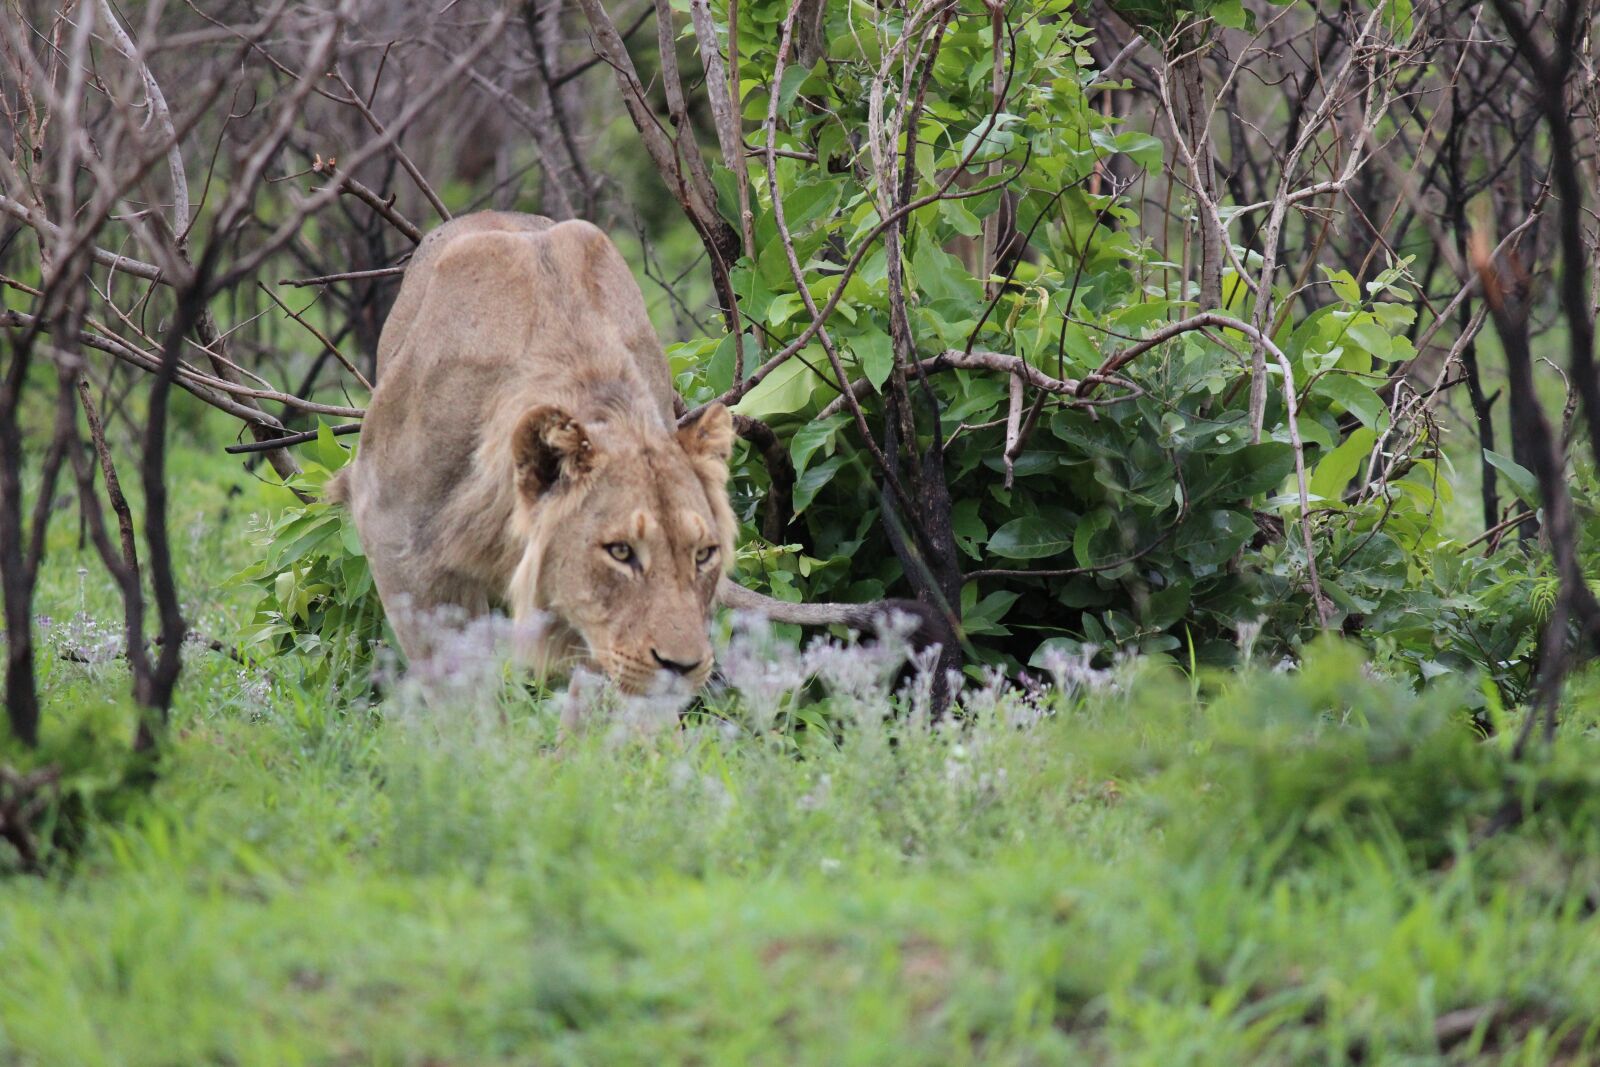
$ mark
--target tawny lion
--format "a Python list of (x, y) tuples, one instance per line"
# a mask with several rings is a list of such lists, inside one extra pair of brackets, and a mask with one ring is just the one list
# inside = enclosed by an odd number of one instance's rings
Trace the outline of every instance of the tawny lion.
[(688, 425), (677, 426), (669, 368), (636, 282), (613, 243), (592, 224), (489, 211), (455, 219), (429, 234), (415, 252), (379, 341), (376, 389), (364, 423), (358, 459), (330, 487), (330, 498), (349, 504), (382, 601), (404, 654), (414, 663), (429, 654), (439, 608), (479, 615), (501, 606), (519, 621), (538, 615), (549, 620), (527, 652), (539, 670), (557, 675), (581, 664), (600, 669), (627, 692), (647, 692), (663, 672), (701, 685), (713, 667), (707, 625), (715, 601), (795, 623), (873, 626), (891, 606), (914, 612), (927, 628), (930, 612), (900, 601), (869, 605), (784, 605), (728, 581), (736, 524), (725, 490), (734, 432), (729, 411), (714, 403)]

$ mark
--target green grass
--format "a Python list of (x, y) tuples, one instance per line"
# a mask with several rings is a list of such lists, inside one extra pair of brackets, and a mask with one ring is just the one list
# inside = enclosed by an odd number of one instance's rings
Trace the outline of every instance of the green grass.
[[(121, 666), (67, 663), (42, 652), (47, 728), (42, 756), (72, 768), (69, 819), (82, 838), (49, 876), (0, 880), (0, 1065), (379, 1064), (1261, 1064), (1590, 1062), (1599, 1047), (1600, 748), (1588, 719), (1569, 721), (1557, 753), (1533, 769), (1511, 767), (1504, 738), (1480, 741), (1445, 688), (1421, 698), (1368, 675), (1353, 650), (1328, 645), (1295, 672), (1187, 679), (1134, 663), (1102, 683), (1052, 695), (1043, 716), (1017, 700), (973, 695), (965, 724), (931, 729), (914, 718), (884, 719), (882, 702), (830, 699), (837, 739), (763, 732), (734, 702), (650, 739), (603, 727), (557, 745), (555, 707), (508, 684), (460, 706), (424, 711), (397, 697), (374, 708), (341, 708), (296, 687), (292, 662), (247, 669), (222, 656), (191, 650), (158, 780), (149, 790), (121, 787), (107, 774), (132, 728)], [(190, 615), (230, 639), (244, 612), (239, 593), (219, 581), (251, 557), (244, 516), (271, 507), (270, 490), (241, 477), (239, 496), (200, 476), (213, 457), (179, 451), (174, 515)], [(117, 617), (109, 588), (58, 522), (38, 609), (60, 621), (79, 609), (106, 623)], [(1478, 843), (1510, 783), (1538, 803), (1521, 827)]]

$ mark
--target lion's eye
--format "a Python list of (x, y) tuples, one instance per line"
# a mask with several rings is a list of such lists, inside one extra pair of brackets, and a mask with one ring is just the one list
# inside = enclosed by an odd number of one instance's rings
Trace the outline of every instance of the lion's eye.
[(714, 559), (718, 551), (718, 546), (705, 546), (698, 550), (695, 557), (697, 565), (704, 566), (709, 563)]
[(613, 560), (623, 563), (631, 563), (634, 559), (635, 554), (631, 546), (623, 542), (612, 542), (603, 546)]

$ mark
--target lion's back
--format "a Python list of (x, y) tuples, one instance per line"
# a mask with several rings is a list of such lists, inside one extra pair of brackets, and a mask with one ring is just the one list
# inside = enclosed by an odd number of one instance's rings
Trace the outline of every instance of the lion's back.
[(605, 233), (588, 223), (505, 213), (480, 213), (455, 219), (427, 235), (414, 256), (380, 339), (377, 385), (363, 425), (360, 453), (354, 471), (330, 489), (330, 497), (348, 500), (364, 535), (383, 527), (397, 543), (436, 542), (450, 522), (443, 515), (465, 510), (481, 517), (504, 514), (511, 482), (482, 468), (523, 411), (539, 404), (555, 404), (581, 416), (600, 399), (655, 422), (671, 420), (673, 393), (667, 364), (632, 273)]
[(406, 269), (399, 292), (382, 329), (377, 352), (377, 369), (380, 379), (409, 336), (439, 274), (439, 262), (448, 250), (454, 249), (456, 258), (475, 237), (490, 234), (510, 235), (542, 233), (555, 224), (543, 216), (503, 212), (481, 212), (456, 218), (429, 232), (415, 251)]

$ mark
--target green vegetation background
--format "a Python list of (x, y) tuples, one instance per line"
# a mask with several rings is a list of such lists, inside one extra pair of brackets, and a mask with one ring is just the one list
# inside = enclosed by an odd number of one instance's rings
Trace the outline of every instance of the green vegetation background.
[[(882, 719), (882, 705), (834, 709), (850, 721), (847, 744), (797, 750), (782, 735), (708, 718), (647, 741), (600, 732), (554, 749), (554, 710), (516, 689), (442, 713), (344, 708), (275, 665), (245, 668), (220, 654), (191, 650), (160, 780), (148, 796), (96, 779), (97, 745), (130, 733), (123, 668), (45, 657), (45, 758), (66, 762), (87, 840), (72, 870), (0, 883), (0, 1062), (11, 1067), (79, 1064), (1180, 1063), (1584, 1063), (1600, 1016), (1600, 939), (1595, 932), (1597, 751), (1591, 717), (1568, 722), (1554, 761), (1535, 770), (1512, 768), (1503, 739), (1480, 741), (1449, 684), (1418, 695), (1366, 672), (1356, 651), (1329, 644), (1297, 671), (1182, 677), (1152, 666), (1072, 673), (1042, 708), (977, 692), (970, 724), (936, 729)], [(201, 423), (175, 455), (175, 511), (190, 617), (225, 634), (243, 625), (248, 596), (225, 580), (258, 551), (240, 532), (282, 493), (216, 462), (214, 428)], [(68, 523), (56, 523), (41, 602), (52, 614), (48, 652), (90, 643), (71, 613), (111, 623), (116, 605)], [(1510, 781), (1541, 802), (1531, 822), (1469, 850)]]
[[(284, 631), (291, 653), (254, 665), (191, 647), (158, 777), (151, 786), (126, 777), (133, 713), (114, 646), (120, 607), (70, 516), (53, 523), (39, 598), (45, 739), (37, 754), (0, 744), (5, 763), (64, 767), (56, 837), (66, 856), (46, 877), (0, 880), (0, 1066), (340, 1064), (1205, 1064), (1590, 1062), (1600, 1049), (1600, 862), (1593, 678), (1574, 685), (1555, 753), (1524, 767), (1511, 764), (1502, 691), (1438, 652), (1474, 631), (1415, 588), (1472, 533), (1474, 455), (1446, 452), (1454, 497), (1407, 553), (1403, 589), (1388, 558), (1357, 575), (1356, 594), (1404, 600), (1382, 673), (1349, 645), (1315, 644), (1293, 671), (1265, 655), (1235, 671), (1182, 674), (1160, 661), (1070, 666), (1059, 689), (1029, 698), (976, 687), (961, 721), (933, 728), (879, 700), (830, 702), (843, 744), (769, 726), (773, 708), (713, 709), (649, 740), (602, 730), (556, 747), (554, 707), (509, 679), (460, 707), (421, 712), (398, 699), (367, 707), (335, 646), (307, 643), (316, 626)], [(290, 498), (219, 454), (234, 428), (183, 398), (173, 419), (172, 522), (186, 619), (227, 644), (260, 628), (255, 590), (236, 577), (293, 542), (266, 543)], [(1543, 576), (1528, 562), (1487, 576), (1486, 622), (1533, 610)], [(845, 441), (814, 486), (820, 503), (858, 518), (864, 465)], [(772, 590), (826, 594), (853, 578), (845, 565), (802, 575), (788, 552)], [(708, 396), (718, 341), (705, 337), (676, 349), (681, 383)], [(1467, 660), (1525, 684), (1531, 628), (1512, 626), (1506, 655)], [(826, 398), (804, 379), (804, 394), (764, 412), (797, 431)], [(952, 211), (918, 224), (929, 250), (975, 221)], [(694, 241), (682, 223), (652, 231), (664, 260), (686, 259)], [(1054, 355), (1025, 306), (995, 322)], [(795, 190), (815, 205), (856, 194), (839, 175)], [(750, 288), (774, 331), (797, 327), (773, 292)], [(1532, 814), (1513, 831), (1488, 834), (1508, 797)], [(852, 219), (822, 211), (805, 239), (818, 246)], [(973, 380), (972, 411), (1000, 411), (1001, 388)], [(1154, 249), (1108, 246), (1108, 279)], [(957, 291), (944, 327), (958, 340), (974, 299)], [(1218, 608), (1210, 636), (1228, 653), (1235, 616)], [(1014, 136), (1060, 137), (1039, 109)], [(1340, 357), (1313, 328), (1300, 357)], [(1374, 295), (1355, 291), (1343, 313), (1375, 316)], [(1085, 230), (1086, 200), (1053, 238)], [(1043, 271), (1028, 279), (1059, 294), (1069, 279)], [(863, 324), (882, 314), (872, 291), (858, 300)], [(981, 620), (1001, 628), (1015, 596)], [(1037, 167), (1090, 166), (1092, 153)], [(959, 128), (937, 150), (960, 153)], [(1037, 491), (1052, 506), (1064, 480)]]

